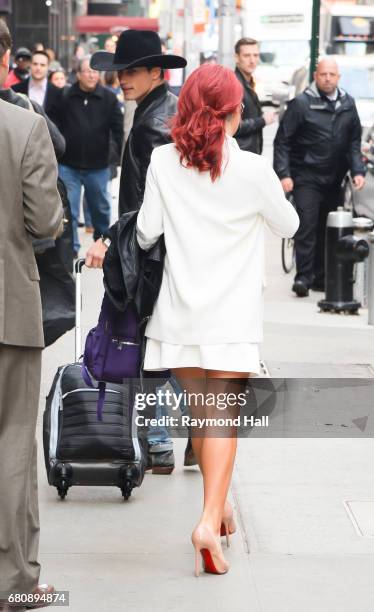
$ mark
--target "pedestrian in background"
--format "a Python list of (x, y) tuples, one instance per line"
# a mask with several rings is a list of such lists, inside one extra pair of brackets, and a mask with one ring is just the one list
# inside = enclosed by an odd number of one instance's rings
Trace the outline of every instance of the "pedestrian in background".
[(328, 213), (342, 204), (342, 181), (348, 170), (351, 172), (355, 189), (362, 189), (365, 183), (365, 170), (361, 153), (361, 138), (362, 130), (354, 99), (346, 92), (338, 87), (340, 77), (338, 65), (334, 60), (326, 58), (320, 61), (314, 74), (314, 83), (300, 95), (290, 102), (278, 130), (274, 143), (274, 168), (282, 183), (285, 193), (293, 193), (297, 211), (300, 218), (300, 227), (295, 237), (296, 257), (296, 274), (292, 289), (298, 297), (307, 297), (310, 288), (317, 291), (324, 291), (324, 253), (325, 229)]
[(235, 135), (235, 137), (241, 149), (250, 152), (261, 154), (263, 149), (263, 128), (275, 122), (277, 116), (274, 111), (263, 113), (260, 101), (255, 90), (255, 86), (254, 73), (258, 65), (260, 57), (259, 45), (257, 41), (251, 38), (242, 38), (235, 44), (236, 75), (243, 87), (243, 113), (238, 131)]
[[(41, 595), (54, 592), (49, 585), (38, 585), (40, 570), (38, 559), (39, 533), (36, 430), (41, 372), (41, 353), (44, 345), (38, 272), (32, 245), (32, 239), (56, 237), (62, 229), (63, 210), (57, 188), (57, 167), (52, 145), (44, 119), (37, 114), (0, 100), (0, 144), (1, 154), (0, 177), (0, 242), (1, 246), (0, 267), (0, 316), (2, 323), (0, 331), (0, 530), (0, 592), (5, 608), (8, 596), (14, 593)], [(0, 79), (4, 82), (9, 69), (11, 40), (6, 24), (0, 20)]]
[(29, 77), (20, 83), (13, 86), (13, 90), (18, 93), (26, 94), (31, 100), (36, 102), (43, 107), (46, 113), (53, 122), (56, 123), (58, 114), (58, 108), (60, 103), (61, 91), (56, 87), (52, 83), (48, 82), (48, 73), (50, 60), (47, 53), (44, 50), (33, 52), (31, 63), (31, 73)]
[[(183, 86), (178, 103), (178, 111), (172, 132), (174, 142), (154, 150), (148, 171), (144, 200), (136, 220), (139, 246), (147, 251), (163, 234), (166, 250), (162, 285), (145, 333), (147, 340), (143, 369), (150, 371), (171, 369), (182, 389), (196, 398), (202, 395), (205, 399), (189, 406), (192, 418), (237, 418), (239, 392), (244, 394), (249, 376), (260, 372), (258, 344), (262, 341), (262, 325), (264, 269), (264, 230), (267, 225), (277, 236), (292, 237), (298, 226), (298, 217), (293, 207), (285, 198), (279, 181), (266, 159), (241, 150), (233, 137), (241, 121), (242, 87), (231, 70), (222, 66), (206, 64), (194, 71)], [(191, 440), (203, 476), (204, 500), (202, 515), (191, 537), (196, 553), (195, 570), (198, 576), (201, 552), (206, 573), (224, 574), (229, 567), (221, 548), (220, 535), (235, 532), (233, 513), (227, 497), (232, 475), (237, 443), (235, 427), (228, 425), (218, 429), (205, 425)], [(235, 397), (232, 405), (222, 412), (217, 399), (230, 393)], [(214, 397), (214, 407), (206, 401), (207, 396)]]
[(45, 49), (45, 47), (43, 43), (41, 42), (36, 42), (33, 47), (32, 52), (34, 53), (38, 51), (44, 51)]
[(108, 52), (114, 54), (116, 50), (116, 42), (113, 38), (112, 36), (111, 36), (107, 38), (104, 43), (104, 50)]
[[(14, 92), (12, 88), (6, 87), (7, 79), (7, 73), (2, 69), (0, 76), (0, 98), (9, 104), (13, 104), (25, 109), (35, 112), (44, 117), (46, 121), (48, 129), (54, 148), (57, 160), (61, 158), (65, 150), (65, 140), (55, 124), (49, 119), (44, 110), (38, 103), (29, 99), (25, 94), (21, 94)], [(3, 21), (1, 21), (3, 36), (6, 31), (9, 38), (12, 38), (8, 29), (5, 25)]]
[[(170, 128), (170, 120), (175, 115), (177, 106), (177, 97), (169, 91), (164, 79), (164, 69), (174, 70), (186, 66), (186, 60), (179, 56), (163, 54), (160, 37), (155, 32), (129, 30), (122, 33), (119, 39), (115, 55), (111, 55), (105, 52), (97, 52), (92, 59), (92, 65), (100, 70), (118, 70), (119, 80), (125, 99), (135, 101), (137, 105), (133, 125), (128, 138), (123, 156), (119, 200), (119, 216), (128, 211), (138, 210), (142, 204), (148, 167), (153, 150), (161, 145), (171, 141)], [(148, 464), (154, 474), (169, 474), (173, 471), (175, 462), (173, 450), (173, 444), (167, 429), (150, 427), (148, 431), (148, 443), (149, 447)], [(86, 261), (88, 266), (101, 267), (107, 248), (106, 243), (100, 240), (87, 252)], [(191, 458), (189, 445), (187, 445), (185, 462), (190, 464), (196, 460)], [(164, 414), (165, 408), (157, 405), (156, 414)]]
[(49, 82), (51, 83), (56, 87), (60, 89), (65, 89), (63, 88), (67, 86), (67, 79), (65, 70), (61, 67), (59, 67), (50, 72), (48, 78)]
[(9, 88), (25, 80), (29, 76), (32, 56), (31, 51), (24, 47), (22, 47), (16, 50), (15, 57), (15, 66), (9, 73), (4, 86), (5, 88)]
[(108, 194), (108, 183), (110, 179), (109, 159), (111, 134), (120, 156), (123, 139), (123, 115), (118, 101), (115, 95), (100, 84), (100, 73), (90, 68), (90, 56), (79, 61), (77, 76), (78, 81), (65, 91), (60, 105), (58, 123), (66, 142), (66, 151), (59, 166), (59, 174), (67, 189), (73, 218), (74, 246), (77, 256), (80, 246), (78, 231), (82, 187), (83, 187), (94, 230), (93, 238), (97, 240), (108, 231), (110, 223), (111, 203)]
[(116, 71), (105, 71), (102, 78), (102, 83), (104, 87), (106, 87), (115, 94), (123, 111), (124, 108), (124, 96), (121, 88), (119, 83), (118, 74)]
[(56, 52), (51, 48), (45, 48), (45, 52), (46, 52), (49, 58), (50, 64), (56, 62)]

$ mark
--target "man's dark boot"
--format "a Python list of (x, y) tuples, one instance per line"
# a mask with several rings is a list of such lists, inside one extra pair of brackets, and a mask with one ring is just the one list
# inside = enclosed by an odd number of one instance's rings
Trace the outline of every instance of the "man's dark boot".
[(171, 474), (174, 469), (175, 465), (175, 460), (173, 450), (168, 450), (157, 452), (152, 452), (151, 453), (149, 449), (148, 453), (146, 470), (152, 470), (152, 474), (168, 475)]
[(293, 285), (292, 287), (292, 291), (295, 292), (298, 297), (307, 297), (309, 294), (309, 288), (305, 281), (301, 280), (296, 280)]
[(325, 292), (325, 283), (324, 279), (316, 276), (313, 281), (312, 285), (311, 286), (311, 290), (317, 292)]
[(193, 450), (192, 445), (191, 438), (188, 438), (187, 446), (186, 447), (184, 457), (184, 466), (188, 467), (197, 465), (197, 460)]

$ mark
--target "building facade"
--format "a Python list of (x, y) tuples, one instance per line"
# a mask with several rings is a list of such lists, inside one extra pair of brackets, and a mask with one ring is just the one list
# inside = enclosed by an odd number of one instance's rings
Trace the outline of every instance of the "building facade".
[(13, 49), (24, 46), (32, 49), (36, 43), (40, 43), (55, 50), (58, 60), (67, 68), (73, 54), (76, 37), (73, 29), (74, 17), (87, 13), (87, 0), (34, 0), (30, 1), (20, 0), (0, 0), (0, 17), (4, 17), (11, 31), (13, 40)]

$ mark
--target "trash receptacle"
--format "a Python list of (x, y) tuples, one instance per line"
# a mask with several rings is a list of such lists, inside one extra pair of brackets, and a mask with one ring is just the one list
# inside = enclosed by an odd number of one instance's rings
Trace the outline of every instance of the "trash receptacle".
[[(354, 268), (354, 299), (361, 303), (362, 307), (366, 308), (368, 305), (368, 258), (362, 261), (356, 262)], [(368, 241), (368, 236), (374, 227), (374, 221), (366, 217), (357, 217), (353, 219), (354, 235), (359, 239), (363, 239)]]

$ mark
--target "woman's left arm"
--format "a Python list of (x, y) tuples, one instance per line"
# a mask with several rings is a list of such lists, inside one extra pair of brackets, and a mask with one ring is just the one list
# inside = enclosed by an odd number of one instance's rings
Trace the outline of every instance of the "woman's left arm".
[(162, 234), (164, 230), (163, 221), (163, 212), (162, 199), (155, 173), (154, 163), (151, 157), (151, 162), (148, 168), (143, 202), (139, 211), (137, 219), (137, 237), (139, 245), (143, 250), (147, 250), (151, 248)]

